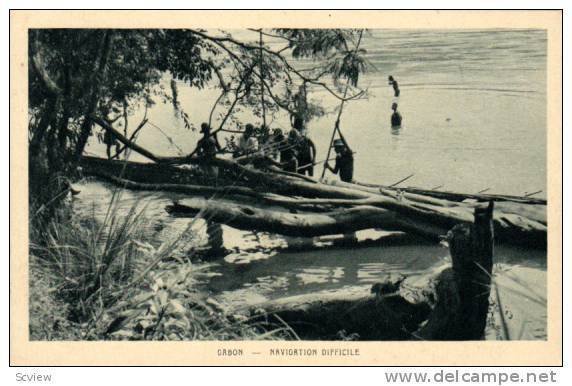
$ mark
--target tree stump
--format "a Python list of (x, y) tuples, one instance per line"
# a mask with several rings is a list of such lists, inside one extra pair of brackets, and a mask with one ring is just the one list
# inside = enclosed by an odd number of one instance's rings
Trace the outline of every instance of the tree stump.
[(425, 325), (419, 329), (415, 335), (421, 339), (432, 340), (479, 340), (483, 337), (488, 313), (494, 243), (493, 216), (494, 204), (492, 200), (486, 208), (475, 208), (474, 214), (475, 220), (473, 225), (464, 224), (455, 226), (447, 235), (452, 261), (452, 267), (442, 272), (437, 279), (435, 291), (436, 300), (434, 309)]

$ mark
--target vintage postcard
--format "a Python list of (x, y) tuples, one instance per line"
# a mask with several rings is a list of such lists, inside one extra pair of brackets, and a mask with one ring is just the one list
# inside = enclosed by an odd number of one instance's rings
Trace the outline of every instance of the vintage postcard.
[(562, 357), (562, 11), (11, 11), (10, 26), (11, 100), (11, 143), (10, 360), (13, 365), (561, 365)]

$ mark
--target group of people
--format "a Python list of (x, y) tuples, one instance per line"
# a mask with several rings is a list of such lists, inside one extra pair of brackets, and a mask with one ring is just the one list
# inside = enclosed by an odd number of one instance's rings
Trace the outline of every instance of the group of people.
[(284, 171), (306, 175), (313, 176), (314, 169), (316, 158), (316, 148), (314, 143), (308, 136), (302, 119), (298, 118), (294, 118), (293, 126), (286, 137), (281, 129), (274, 129), (268, 150), (268, 156), (275, 161), (277, 166), (281, 167)]
[[(316, 147), (314, 143), (308, 136), (302, 119), (294, 118), (291, 129), (286, 136), (280, 128), (274, 129), (271, 134), (262, 138), (256, 136), (255, 129), (252, 124), (246, 124), (243, 134), (239, 138), (233, 154), (235, 158), (247, 157), (258, 160), (262, 159), (269, 164), (280, 167), (283, 171), (310, 176), (314, 176), (314, 166), (322, 162), (316, 162)], [(342, 181), (351, 182), (353, 175), (353, 153), (343, 137), (334, 141), (333, 145), (336, 153), (335, 164), (332, 168), (327, 159), (324, 166), (333, 173), (339, 175)], [(196, 155), (204, 159), (210, 159), (223, 150), (218, 141), (216, 134), (212, 134), (208, 124), (202, 123), (201, 128), (202, 138), (197, 142)], [(203, 169), (209, 175), (214, 176), (218, 174), (216, 168), (205, 162)]]
[[(316, 148), (314, 143), (307, 135), (303, 119), (296, 117), (293, 119), (292, 128), (286, 137), (280, 128), (274, 129), (270, 135), (265, 136), (261, 144), (252, 124), (247, 124), (234, 152), (235, 157), (256, 155), (267, 160), (272, 164), (281, 168), (285, 171), (310, 176), (314, 176), (314, 166), (325, 161), (325, 168), (335, 174), (339, 174), (341, 180), (350, 183), (353, 179), (353, 153), (340, 131), (340, 138), (333, 141), (333, 145), (336, 155), (334, 167), (330, 165), (328, 160), (316, 162)], [(197, 156), (207, 160), (214, 157), (223, 150), (215, 134), (211, 134), (211, 127), (206, 123), (202, 123), (200, 132), (204, 135), (197, 143), (197, 147), (195, 152)], [(394, 91), (394, 100), (391, 107), (393, 111), (391, 118), (392, 128), (401, 127), (402, 117), (398, 110), (397, 102), (400, 95), (399, 83), (390, 75), (388, 80)], [(116, 154), (120, 152), (118, 140), (111, 131), (106, 131), (103, 138), (107, 148), (107, 156), (111, 159), (111, 147), (116, 146)], [(218, 169), (210, 163), (204, 162), (203, 167), (205, 173), (212, 176), (218, 176)]]

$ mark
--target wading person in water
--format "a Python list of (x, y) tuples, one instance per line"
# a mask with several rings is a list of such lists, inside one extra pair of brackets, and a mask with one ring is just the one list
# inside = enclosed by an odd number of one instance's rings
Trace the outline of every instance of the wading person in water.
[(120, 143), (114, 133), (109, 130), (105, 130), (103, 138), (103, 141), (106, 145), (106, 152), (108, 159), (112, 159), (111, 152), (111, 147), (115, 145), (115, 153), (118, 154), (120, 150)]
[(202, 123), (200, 132), (204, 135), (197, 143), (197, 153), (198, 157), (202, 158), (201, 167), (206, 176), (216, 178), (218, 175), (218, 170), (216, 166), (212, 165), (211, 160), (215, 157), (217, 152), (221, 151), (221, 147), (217, 140), (215, 136), (211, 136), (210, 131), (210, 126), (206, 123)]
[(388, 78), (389, 85), (392, 85), (394, 90), (394, 97), (399, 97), (400, 95), (400, 90), (398, 84), (398, 82), (394, 79), (392, 75), (391, 74)]
[(398, 106), (397, 103), (393, 103), (392, 106), (393, 113), (391, 116), (391, 125), (394, 129), (395, 128), (401, 127), (402, 120), (402, 116), (401, 115), (397, 110)]
[(343, 137), (340, 139), (336, 139), (334, 142), (334, 147), (336, 154), (336, 159), (335, 166), (332, 168), (329, 164), (327, 160), (325, 165), (332, 173), (337, 174), (339, 173), (340, 179), (344, 182), (352, 182), (353, 178), (353, 154), (347, 143)]

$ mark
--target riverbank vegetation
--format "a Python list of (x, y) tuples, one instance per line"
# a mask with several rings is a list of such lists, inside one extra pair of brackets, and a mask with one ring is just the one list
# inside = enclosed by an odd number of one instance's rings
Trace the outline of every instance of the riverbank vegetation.
[(290, 339), (294, 337), (289, 329), (278, 322), (262, 325), (248, 320), (242, 316), (226, 314), (221, 305), (198, 291), (197, 285), (204, 277), (204, 268), (192, 263), (193, 252), (197, 243), (190, 228), (159, 242), (155, 234), (145, 227), (145, 208), (135, 204), (126, 214), (117, 212), (118, 192), (114, 197), (103, 221), (95, 215), (78, 218), (69, 214), (69, 208), (61, 206), (44, 229), (31, 228), (30, 267), (29, 326), (31, 340), (167, 340)]

